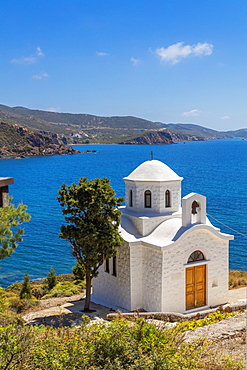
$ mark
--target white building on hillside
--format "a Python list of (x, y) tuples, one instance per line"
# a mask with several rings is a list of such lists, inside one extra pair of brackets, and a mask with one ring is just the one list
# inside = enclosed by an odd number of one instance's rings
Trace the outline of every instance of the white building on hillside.
[(208, 307), (226, 303), (228, 299), (228, 245), (233, 236), (221, 233), (219, 229), (213, 226), (206, 216), (206, 197), (200, 194), (192, 193), (184, 197), (181, 204), (181, 182), (183, 178), (178, 176), (173, 170), (163, 163), (157, 160), (150, 160), (143, 163), (128, 176), (124, 178), (126, 193), (126, 206), (120, 208), (122, 213), (121, 234), (125, 242), (120, 248), (117, 256), (105, 262), (100, 268), (98, 277), (94, 279), (92, 301), (117, 309), (131, 311), (138, 309), (143, 309), (150, 312), (178, 312), (183, 313), (201, 307)]

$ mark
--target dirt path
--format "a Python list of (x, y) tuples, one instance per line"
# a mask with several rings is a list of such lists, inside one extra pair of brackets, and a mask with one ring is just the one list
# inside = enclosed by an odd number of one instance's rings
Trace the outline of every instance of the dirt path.
[(92, 312), (86, 313), (83, 312), (84, 306), (84, 299), (85, 293), (74, 295), (75, 296), (60, 298), (52, 298), (41, 301), (40, 309), (26, 313), (22, 316), (27, 323), (28, 324), (34, 324), (53, 325), (57, 326), (62, 325), (70, 325), (72, 321), (78, 323), (82, 321), (82, 316), (85, 315), (93, 319), (105, 319), (106, 315), (112, 311), (111, 309), (91, 302), (90, 307)]

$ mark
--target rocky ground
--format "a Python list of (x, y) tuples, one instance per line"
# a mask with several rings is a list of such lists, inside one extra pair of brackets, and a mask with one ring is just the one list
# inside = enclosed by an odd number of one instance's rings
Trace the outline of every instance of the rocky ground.
[(200, 339), (205, 341), (208, 345), (209, 349), (209, 356), (214, 356), (216, 361), (218, 357), (226, 356), (230, 356), (237, 360), (239, 360), (242, 365), (242, 368), (245, 369), (246, 359), (246, 313), (242, 313), (236, 316), (230, 317), (215, 324), (213, 324), (200, 328), (189, 331), (184, 334), (184, 341), (190, 341)]

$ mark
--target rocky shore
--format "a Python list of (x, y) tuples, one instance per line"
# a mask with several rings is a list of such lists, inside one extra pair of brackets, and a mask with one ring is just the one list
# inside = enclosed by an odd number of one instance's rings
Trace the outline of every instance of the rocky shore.
[(7, 123), (1, 122), (0, 125), (0, 158), (22, 158), (26, 156), (41, 155), (52, 155), (57, 154), (59, 155), (80, 153), (80, 151), (69, 146), (67, 146), (67, 141), (65, 137), (60, 137), (59, 135), (41, 131), (34, 132), (26, 128), (13, 125)]
[(135, 137), (121, 142), (119, 144), (145, 145), (150, 144), (148, 145), (167, 144), (174, 144), (175, 141), (196, 141), (200, 140), (204, 141), (206, 139), (202, 138), (199, 138), (195, 136), (183, 134), (184, 133), (177, 133), (164, 129), (161, 130), (148, 132), (144, 134), (139, 137)]

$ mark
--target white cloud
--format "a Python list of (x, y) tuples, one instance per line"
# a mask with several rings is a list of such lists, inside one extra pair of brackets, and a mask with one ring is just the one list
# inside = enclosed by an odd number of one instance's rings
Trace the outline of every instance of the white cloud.
[(9, 61), (12, 63), (21, 64), (30, 65), (28, 64), (33, 64), (37, 61), (39, 57), (44, 57), (45, 55), (39, 46), (36, 49), (35, 54), (28, 57), (15, 58)]
[(47, 111), (54, 112), (59, 112), (57, 113), (61, 112), (61, 108), (59, 107), (51, 107), (47, 109)]
[(230, 116), (226, 115), (221, 117), (222, 120), (226, 120), (230, 119)]
[(96, 52), (96, 55), (99, 56), (108, 56), (109, 54), (105, 52)]
[(26, 65), (35, 63), (37, 59), (36, 57), (24, 57), (20, 58), (15, 58), (10, 61), (11, 63), (22, 64), (26, 64)]
[(36, 49), (36, 54), (41, 57), (44, 57), (45, 55), (42, 51), (40, 47), (38, 46)]
[(41, 73), (37, 75), (33, 75), (32, 78), (35, 79), (41, 80), (41, 79), (49, 77), (49, 75), (48, 74), (44, 72), (45, 73)]
[(162, 61), (170, 63), (173, 65), (177, 63), (190, 56), (207, 56), (212, 54), (213, 50), (213, 45), (208, 43), (199, 43), (192, 45), (184, 45), (183, 41), (178, 43), (174, 44), (166, 48), (162, 47), (155, 50), (156, 53), (160, 59)]
[(183, 117), (200, 116), (201, 113), (202, 112), (196, 109), (186, 112), (182, 113), (181, 117), (182, 116)]
[(131, 56), (130, 61), (131, 61), (133, 66), (137, 66), (142, 62), (140, 60), (132, 57)]

